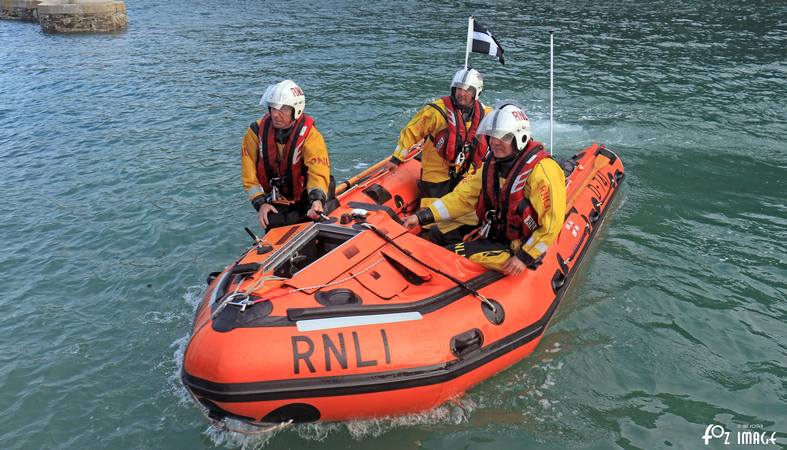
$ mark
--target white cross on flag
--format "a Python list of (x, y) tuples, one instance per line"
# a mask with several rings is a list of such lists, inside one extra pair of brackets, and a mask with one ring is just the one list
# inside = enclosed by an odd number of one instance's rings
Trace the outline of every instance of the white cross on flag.
[(495, 37), (488, 29), (477, 21), (473, 20), (472, 48), (472, 52), (487, 54), (497, 57), (501, 64), (504, 64), (504, 51)]

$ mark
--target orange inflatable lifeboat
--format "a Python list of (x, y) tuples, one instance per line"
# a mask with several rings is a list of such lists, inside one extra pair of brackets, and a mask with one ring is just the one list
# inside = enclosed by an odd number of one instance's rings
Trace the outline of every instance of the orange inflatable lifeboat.
[(214, 420), (229, 417), (255, 423), (330, 421), (411, 413), (433, 408), (524, 358), (534, 350), (618, 191), (624, 174), (620, 159), (605, 147), (594, 145), (561, 163), (567, 175), (567, 214), (563, 230), (537, 269), (515, 276), (502, 276), (411, 233), (400, 224), (402, 217), (416, 208), (420, 161), (407, 159), (395, 173), (381, 172), (381, 163), (339, 186), (328, 219), (272, 229), (233, 264), (220, 273), (211, 274), (206, 295), (196, 313), (193, 332), (183, 358), (182, 382)]

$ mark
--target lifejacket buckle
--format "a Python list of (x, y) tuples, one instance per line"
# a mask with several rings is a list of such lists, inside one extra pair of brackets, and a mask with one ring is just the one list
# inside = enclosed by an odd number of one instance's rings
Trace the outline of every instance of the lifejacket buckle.
[(494, 224), (497, 219), (497, 210), (488, 210), (485, 214), (484, 218), (484, 222), (483, 226), (479, 229), (479, 236), (485, 239), (488, 238), (493, 224)]
[(465, 162), (467, 153), (466, 146), (462, 151), (458, 153), (453, 163), (457, 166), (462, 166)]
[(486, 239), (488, 236), (491, 229), (491, 222), (489, 221), (485, 221), (482, 227), (480, 228), (479, 233), (479, 237)]

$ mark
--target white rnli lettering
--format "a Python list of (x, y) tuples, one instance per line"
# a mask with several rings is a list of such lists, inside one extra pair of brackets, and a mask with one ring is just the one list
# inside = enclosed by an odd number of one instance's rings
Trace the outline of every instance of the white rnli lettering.
[(510, 193), (515, 193), (523, 189), (526, 184), (527, 179), (530, 172), (531, 171), (527, 171), (517, 176), (513, 183), (511, 188)]

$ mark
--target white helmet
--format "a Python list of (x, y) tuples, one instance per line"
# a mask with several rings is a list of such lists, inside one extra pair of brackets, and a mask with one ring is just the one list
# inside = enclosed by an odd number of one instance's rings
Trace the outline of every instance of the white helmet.
[(483, 89), (483, 79), (480, 73), (474, 69), (461, 69), (456, 72), (452, 80), (451, 88), (460, 87), (458, 88), (466, 89), (473, 88), (475, 92), (475, 99), (477, 100)]
[(296, 83), (291, 80), (284, 80), (267, 88), (260, 101), (260, 105), (264, 105), (276, 109), (280, 109), (284, 106), (289, 106), (293, 108), (294, 112), (294, 119), (296, 120), (302, 115), (305, 108), (305, 96), (303, 91)]
[(511, 102), (502, 102), (495, 106), (493, 110), (483, 118), (478, 127), (477, 133), (497, 138), (503, 140), (514, 139), (516, 150), (520, 151), (526, 148), (527, 144), (531, 138), (531, 129), (528, 117), (522, 108)]

